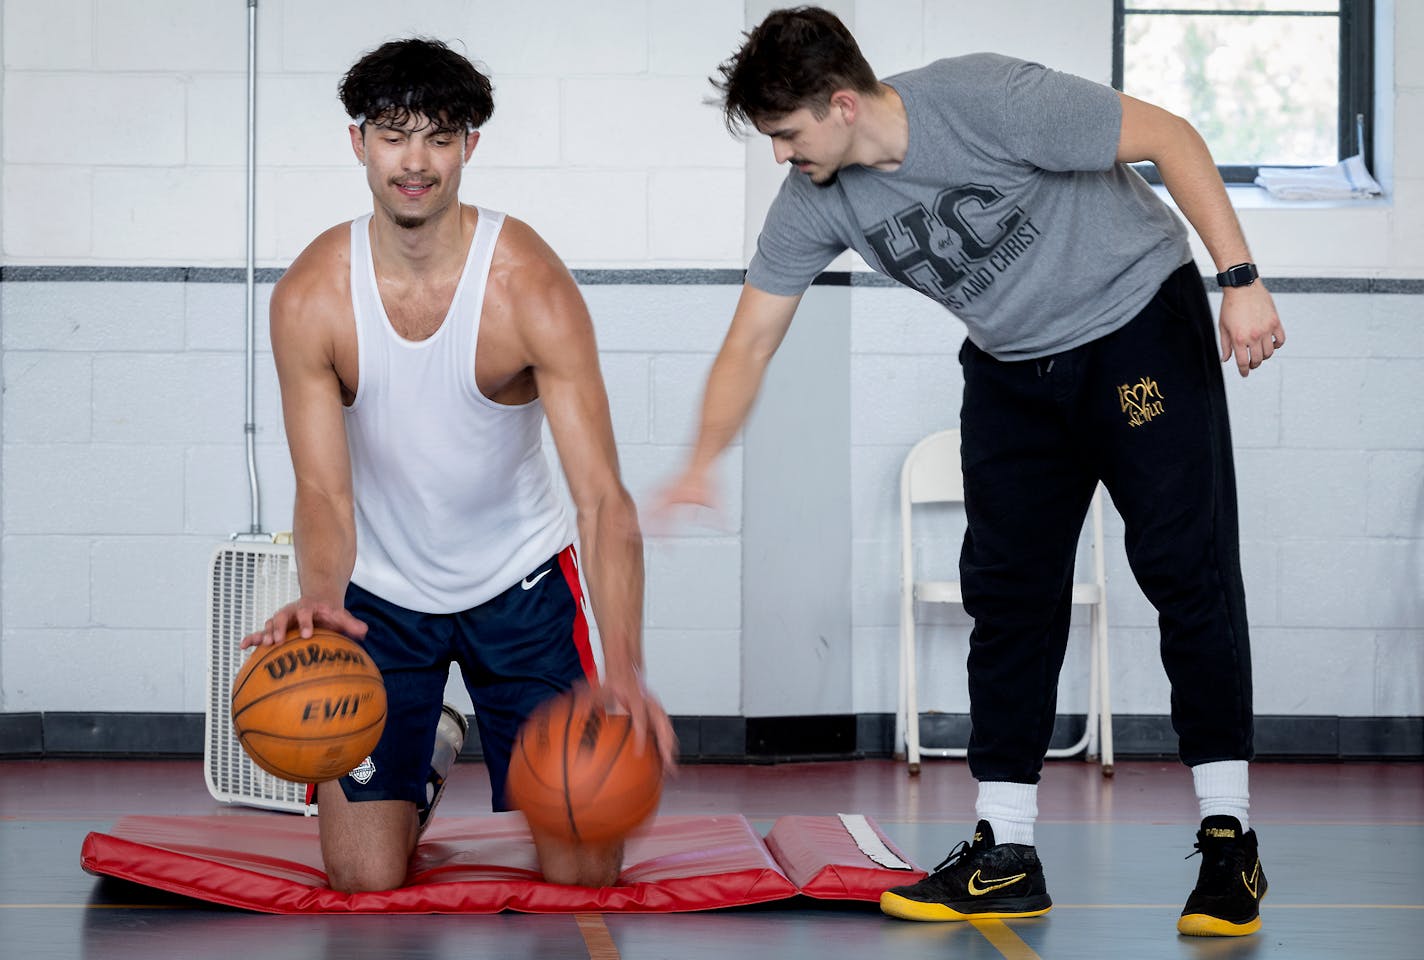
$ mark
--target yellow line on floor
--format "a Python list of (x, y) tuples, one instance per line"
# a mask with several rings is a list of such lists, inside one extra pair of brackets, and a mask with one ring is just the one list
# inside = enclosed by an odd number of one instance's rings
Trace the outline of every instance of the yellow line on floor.
[[(1264, 901), (1260, 910), (1267, 912), (1278, 909), (1303, 909), (1316, 910), (1351, 909), (1424, 910), (1424, 904), (1373, 904), (1351, 903), (1324, 903), (1320, 904), (1300, 903), (1284, 904)], [(1065, 910), (1130, 909), (1180, 909), (1177, 903), (1110, 904), (1072, 904), (1054, 903), (1053, 912)]]
[(1277, 909), (1308, 909), (1312, 910), (1331, 909), (1371, 909), (1424, 910), (1424, 904), (1282, 904), (1263, 904), (1261, 910), (1266, 911)]
[[(109, 904), (79, 903), (0, 903), (0, 910), (48, 909), (103, 910), (199, 910), (206, 908), (204, 904), (113, 903)], [(595, 960), (620, 960), (601, 914), (577, 914), (578, 923)], [(1286, 909), (1325, 910), (1401, 910), (1424, 911), (1424, 904), (1298, 903), (1289, 904), (1271, 903), (1263, 906), (1263, 912)], [(1180, 909), (1177, 903), (1146, 904), (1060, 904), (1054, 904), (1053, 911), (1076, 910), (1147, 910)], [(610, 951), (601, 955), (592, 953), (595, 938)], [(973, 921), (976, 925), (980, 923), (1004, 925), (999, 921)]]
[(1040, 956), (1033, 950), (1010, 928), (1001, 920), (985, 919), (987, 920), (971, 920), (970, 923), (1008, 960), (1041, 960)]
[(590, 960), (620, 960), (620, 954), (604, 921), (602, 914), (592, 914), (584, 913), (575, 915), (578, 926), (587, 947)]

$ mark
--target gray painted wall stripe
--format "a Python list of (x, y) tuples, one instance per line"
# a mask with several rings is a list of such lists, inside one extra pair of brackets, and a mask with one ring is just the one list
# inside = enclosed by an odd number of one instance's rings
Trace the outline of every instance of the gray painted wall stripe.
[[(103, 266), (79, 265), (0, 265), (0, 282), (149, 282), (243, 283), (246, 275), (244, 268)], [(738, 269), (576, 269), (572, 271), (577, 282), (586, 285), (741, 285), (746, 272)], [(1275, 293), (1339, 293), (1424, 295), (1424, 278), (1316, 277), (1268, 277), (1269, 288)], [(898, 282), (875, 273), (835, 271), (822, 274), (814, 284), (818, 286), (895, 287)], [(256, 283), (273, 283), (281, 276), (285, 268), (266, 267), (255, 270)], [(1214, 278), (1205, 278), (1209, 289), (1215, 289)]]
[[(245, 283), (246, 272), (243, 268), (94, 266), (82, 265), (57, 265), (49, 266), (9, 265), (0, 267), (0, 282), (143, 282), (147, 283), (168, 282), (231, 283)], [(255, 280), (260, 283), (271, 283), (280, 278), (284, 270), (280, 268), (261, 268), (255, 271)]]
[(575, 269), (571, 273), (579, 284), (590, 285), (740, 285), (744, 278), (744, 271), (732, 269)]
[[(100, 266), (79, 265), (0, 265), (0, 282), (146, 282), (244, 283), (247, 275), (244, 268)], [(740, 285), (745, 271), (730, 269), (647, 269), (591, 270), (577, 269), (571, 271), (578, 283), (587, 285)], [(258, 283), (275, 283), (286, 269), (269, 267), (256, 269), (255, 278)], [(847, 283), (842, 273), (839, 285)]]

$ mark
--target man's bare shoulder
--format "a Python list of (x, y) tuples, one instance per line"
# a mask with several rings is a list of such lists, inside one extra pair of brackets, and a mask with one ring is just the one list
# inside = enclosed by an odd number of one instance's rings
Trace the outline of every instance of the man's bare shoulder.
[(542, 279), (547, 279), (550, 273), (566, 272), (563, 263), (546, 241), (526, 222), (512, 216), (506, 216), (500, 233), (493, 260), (492, 267), (519, 271), (534, 270), (543, 273)]
[(272, 302), (274, 311), (298, 309), (331, 308), (349, 300), (350, 241), (350, 221), (327, 229), (308, 245), (285, 272), (274, 288)]
[(491, 282), (512, 308), (521, 312), (543, 312), (548, 306), (569, 296), (578, 297), (577, 287), (567, 267), (545, 240), (528, 223), (507, 215), (491, 262)]
[(531, 365), (537, 369), (546, 367), (557, 360), (593, 349), (591, 319), (576, 282), (562, 260), (530, 225), (513, 217), (506, 217), (491, 266), (489, 295), (486, 299), (486, 317), (492, 308), (503, 321), (503, 328), (520, 343)]

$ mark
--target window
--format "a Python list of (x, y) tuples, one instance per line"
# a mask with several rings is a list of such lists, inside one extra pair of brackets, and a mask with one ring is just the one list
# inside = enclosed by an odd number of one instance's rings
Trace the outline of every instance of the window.
[[(1372, 169), (1370, 134), (1373, 116), (1373, 0), (1115, 0), (1113, 86), (1125, 93), (1160, 106), (1188, 119), (1203, 135), (1227, 182), (1253, 182), (1259, 166), (1325, 166), (1360, 152)], [(1142, 173), (1155, 182), (1159, 181), (1152, 164), (1143, 164)]]

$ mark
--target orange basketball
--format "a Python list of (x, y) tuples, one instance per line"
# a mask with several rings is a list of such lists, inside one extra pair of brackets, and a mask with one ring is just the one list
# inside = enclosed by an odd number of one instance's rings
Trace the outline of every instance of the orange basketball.
[(516, 741), (508, 774), (507, 791), (511, 805), (522, 812), (536, 831), (576, 842), (599, 842), (621, 838), (652, 816), (659, 804), (663, 775), (661, 758), (650, 739), (640, 751), (636, 746), (630, 717), (608, 712), (583, 685), (542, 705), (525, 723)]
[(366, 653), (358, 644), (331, 630), (317, 629), (304, 641), (293, 628), (284, 643), (256, 648), (235, 677), (231, 699), (232, 722), (238, 741), (257, 766), (282, 779), (299, 783), (321, 783), (345, 775), (366, 757), (379, 741), (386, 720), (386, 695), (382, 677)]

